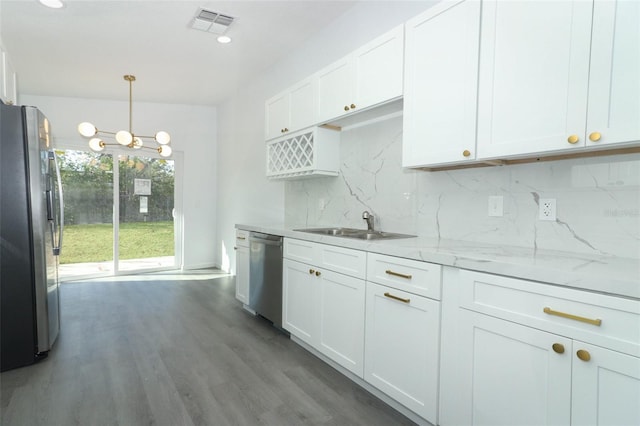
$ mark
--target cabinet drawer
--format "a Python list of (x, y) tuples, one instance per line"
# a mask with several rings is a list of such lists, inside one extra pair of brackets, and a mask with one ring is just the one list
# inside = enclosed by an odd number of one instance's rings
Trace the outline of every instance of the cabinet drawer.
[(237, 247), (249, 247), (249, 231), (238, 229), (236, 229), (236, 241), (235, 243)]
[(286, 238), (284, 240), (284, 250), (283, 257), (289, 259), (313, 265), (316, 255), (317, 248), (315, 243), (306, 241)]
[(312, 265), (318, 268), (329, 270), (358, 278), (364, 279), (366, 275), (366, 252), (345, 248), (323, 244), (300, 240), (285, 238), (284, 247), (284, 257), (288, 259), (294, 260)]
[(459, 302), (460, 307), (516, 322), (533, 327), (634, 355), (640, 357), (640, 301), (605, 295), (523, 280), (470, 271), (460, 270), (461, 290)]
[(367, 253), (362, 251), (333, 246), (320, 244), (319, 247), (319, 261), (318, 266), (324, 268), (347, 275), (358, 278), (365, 279), (366, 273)]
[(389, 286), (404, 291), (440, 300), (441, 294), (441, 265), (378, 254), (373, 253), (369, 253), (367, 264), (367, 280), (373, 282)]

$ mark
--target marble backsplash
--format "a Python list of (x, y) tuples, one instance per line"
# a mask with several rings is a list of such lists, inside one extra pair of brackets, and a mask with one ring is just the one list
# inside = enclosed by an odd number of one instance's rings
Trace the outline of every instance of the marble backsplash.
[[(429, 237), (486, 243), (632, 258), (640, 258), (640, 154), (634, 154), (433, 172), (403, 169), (401, 165), (402, 147), (402, 117), (395, 117), (387, 120), (343, 131), (341, 137), (341, 169), (339, 177), (325, 177), (285, 182), (285, 225), (289, 227), (339, 226), (362, 228), (366, 226), (361, 216), (364, 209), (374, 214), (377, 229)], [(557, 221), (538, 220), (538, 203), (540, 198), (556, 198)], [(488, 216), (488, 196), (503, 196), (504, 212), (502, 217)]]

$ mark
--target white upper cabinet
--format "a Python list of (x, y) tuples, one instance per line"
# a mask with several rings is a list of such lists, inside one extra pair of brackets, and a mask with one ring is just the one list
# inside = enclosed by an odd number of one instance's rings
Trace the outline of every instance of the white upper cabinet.
[(469, 162), (475, 159), (478, 58), (480, 27), (480, 2), (475, 0), (443, 1), (405, 24), (404, 112), (403, 123), (403, 167), (418, 167)]
[(592, 147), (640, 140), (640, 1), (595, 1), (594, 11), (589, 82), (588, 111), (586, 131), (586, 146)]
[(321, 70), (316, 74), (318, 81), (318, 97), (317, 101), (318, 121), (322, 123), (356, 111), (362, 110), (377, 104), (402, 96), (404, 31), (401, 25), (381, 36), (342, 59)]
[(582, 145), (587, 107), (588, 70), (591, 27), (592, 3), (587, 1), (521, 1), (515, 2), (490, 0), (483, 2), (480, 49), (477, 150), (478, 158), (500, 158), (575, 148)]
[(308, 78), (266, 101), (265, 112), (265, 133), (266, 139), (270, 139), (282, 136), (287, 133), (297, 131), (314, 124), (316, 120), (315, 104), (316, 82), (315, 78)]
[(482, 159), (517, 157), (548, 154), (559, 151), (579, 151), (583, 148), (609, 147), (613, 144), (638, 142), (640, 137), (640, 4), (635, 1), (585, 0), (545, 2), (527, 1), (513, 2), (483, 1), (479, 80), (477, 158)]

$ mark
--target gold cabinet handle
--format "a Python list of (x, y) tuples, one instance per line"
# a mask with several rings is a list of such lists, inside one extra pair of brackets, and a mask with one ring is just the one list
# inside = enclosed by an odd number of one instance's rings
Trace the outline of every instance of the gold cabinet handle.
[(586, 362), (589, 361), (590, 361), (591, 357), (589, 352), (586, 350), (581, 349), (576, 352), (577, 357), (581, 360)]
[(411, 280), (412, 279), (412, 275), (395, 272), (391, 270), (386, 270), (385, 273), (389, 275), (395, 276)]
[(463, 156), (465, 157), (469, 157), (471, 154), (469, 150), (464, 150), (463, 152)]
[(309, 274), (314, 274), (315, 272), (315, 270), (311, 269), (309, 269)]
[(240, 240), (245, 240), (246, 238), (242, 236), (238, 236), (237, 239)]
[(234, 247), (234, 250), (237, 250), (237, 247)]
[(315, 275), (318, 276), (322, 275), (321, 274), (321, 272), (319, 271), (315, 271)]
[(594, 142), (596, 142), (600, 140), (602, 135), (598, 132), (593, 132), (589, 135), (589, 139)]
[(579, 141), (579, 137), (576, 135), (570, 135), (567, 140), (568, 140), (569, 143), (574, 144), (578, 142)]
[(356, 107), (356, 105), (352, 103), (350, 106), (351, 109), (355, 109)]
[(406, 303), (410, 303), (410, 299), (406, 298), (402, 298), (391, 294), (385, 291), (384, 296), (401, 302)]
[(565, 350), (564, 345), (563, 345), (559, 343), (554, 343), (552, 346), (552, 348), (556, 353), (561, 354), (565, 352)]
[(344, 108), (345, 111), (349, 111), (349, 106), (345, 105)]
[(599, 319), (593, 319), (579, 316), (554, 310), (546, 306), (543, 310), (544, 313), (569, 319), (594, 325), (596, 326), (600, 326), (603, 320)]

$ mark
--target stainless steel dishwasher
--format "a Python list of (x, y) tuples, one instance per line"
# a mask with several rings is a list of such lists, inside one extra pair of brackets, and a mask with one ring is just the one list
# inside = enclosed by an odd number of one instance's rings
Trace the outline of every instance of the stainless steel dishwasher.
[(282, 329), (282, 284), (283, 238), (279, 236), (254, 232), (249, 232), (250, 248), (249, 297), (249, 307), (257, 313), (270, 321), (278, 328)]

